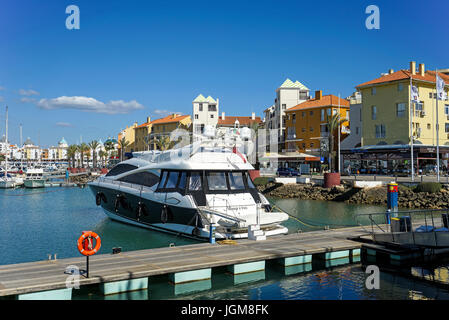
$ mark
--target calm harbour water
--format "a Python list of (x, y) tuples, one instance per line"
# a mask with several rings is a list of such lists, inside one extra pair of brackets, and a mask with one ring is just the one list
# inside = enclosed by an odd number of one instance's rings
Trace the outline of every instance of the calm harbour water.
[[(100, 253), (110, 253), (113, 247), (122, 247), (122, 251), (127, 251), (169, 246), (172, 242), (179, 246), (198, 242), (193, 240), (144, 229), (113, 221), (104, 214), (101, 208), (96, 206), (94, 197), (88, 188), (47, 188), (43, 189), (28, 189), (0, 190), (0, 265), (49, 259), (47, 254), (57, 254), (58, 259), (80, 256), (75, 243), (83, 230), (93, 230), (103, 238)], [(294, 269), (287, 272), (275, 266), (268, 265), (265, 271), (238, 278), (234, 278), (225, 272), (214, 273), (211, 280), (185, 286), (170, 286), (165, 278), (151, 280), (149, 291), (108, 296), (106, 299), (289, 299), (449, 299), (449, 291), (420, 280), (393, 274), (382, 272), (380, 290), (369, 290), (365, 288), (366, 275), (360, 263), (356, 263), (350, 265), (330, 267), (303, 266), (303, 270)], [(289, 219), (285, 224), (291, 232), (315, 230), (317, 222), (324, 225), (339, 226), (357, 225), (354, 217), (357, 213), (380, 212), (384, 211), (385, 207), (350, 205), (342, 203), (286, 199), (270, 199), (279, 207), (302, 221)], [(84, 292), (74, 292), (74, 299), (104, 299), (96, 292)]]

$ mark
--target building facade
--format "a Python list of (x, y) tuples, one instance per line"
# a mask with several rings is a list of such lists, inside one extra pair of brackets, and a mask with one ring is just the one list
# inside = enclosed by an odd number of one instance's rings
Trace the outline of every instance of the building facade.
[(193, 127), (193, 134), (202, 134), (206, 124), (215, 128), (218, 122), (219, 108), (219, 98), (213, 99), (210, 95), (206, 98), (201, 94), (199, 94), (192, 103), (193, 111), (193, 118), (191, 119)]
[[(270, 130), (276, 130), (278, 137), (279, 150), (283, 148), (285, 140), (286, 116), (285, 111), (290, 108), (309, 100), (309, 89), (298, 81), (294, 82), (287, 78), (280, 87), (276, 89), (276, 97), (273, 105), (264, 110), (265, 122), (265, 126), (267, 130), (267, 134), (270, 135)], [(267, 142), (269, 138), (267, 135)], [(279, 151), (277, 150), (271, 150), (274, 151)]]
[[(391, 145), (410, 144), (412, 134), (414, 138), (414, 144), (436, 145), (436, 99), (435, 71), (425, 71), (425, 64), (420, 64), (416, 71), (416, 63), (412, 61), (408, 70), (400, 70), (396, 72), (392, 70), (378, 78), (361, 84), (356, 87), (362, 94), (362, 146), (375, 145)], [(439, 145), (449, 145), (449, 103), (447, 99), (438, 103)], [(410, 81), (418, 88), (419, 96), (419, 102), (411, 103), (411, 94)], [(447, 90), (449, 82), (449, 76), (441, 72), (439, 76), (445, 81)]]
[(341, 146), (342, 149), (349, 149), (356, 148), (361, 146), (362, 132), (362, 97), (361, 92), (357, 91), (349, 97), (345, 99), (349, 101), (350, 106), (349, 117), (350, 134), (345, 139), (342, 143)]
[[(284, 149), (285, 152), (297, 152), (306, 153), (314, 155), (319, 155), (322, 153), (323, 145), (327, 145), (329, 139), (328, 118), (337, 113), (340, 113), (340, 118), (345, 120), (341, 125), (341, 142), (347, 137), (349, 132), (349, 114), (350, 106), (348, 100), (339, 98), (333, 95), (322, 95), (322, 91), (316, 91), (314, 99), (310, 99), (293, 107), (286, 110), (285, 113), (287, 117), (285, 134), (286, 138)], [(334, 137), (334, 143), (338, 141), (337, 130)]]

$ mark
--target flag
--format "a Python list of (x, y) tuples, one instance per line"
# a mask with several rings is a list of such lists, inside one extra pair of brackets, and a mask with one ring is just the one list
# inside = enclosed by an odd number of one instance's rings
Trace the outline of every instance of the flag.
[(411, 95), (411, 100), (414, 102), (419, 102), (419, 95), (418, 88), (416, 86), (412, 86)]
[(444, 91), (445, 85), (445, 84), (442, 78), (439, 77), (437, 73), (436, 78), (436, 84), (437, 98), (440, 100), (445, 100), (446, 98), (446, 92)]

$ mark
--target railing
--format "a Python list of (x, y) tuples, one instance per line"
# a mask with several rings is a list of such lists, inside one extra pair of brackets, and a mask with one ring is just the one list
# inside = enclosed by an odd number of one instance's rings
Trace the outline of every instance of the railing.
[[(359, 225), (363, 225), (366, 221), (358, 221), (367, 219), (371, 227), (371, 234), (374, 240), (377, 238), (389, 239), (393, 242), (407, 242), (410, 244), (426, 246), (441, 246), (443, 241), (448, 241), (437, 235), (437, 233), (446, 236), (449, 225), (449, 208), (445, 209), (433, 209), (423, 210), (401, 211), (396, 211), (356, 214), (356, 220)], [(388, 212), (390, 219), (396, 218), (407, 217), (408, 222), (404, 220), (399, 221), (399, 230), (393, 230), (392, 221), (388, 224)], [(408, 235), (408, 239), (400, 238), (404, 233)], [(426, 240), (423, 235), (430, 235)], [(418, 225), (421, 225), (416, 229), (414, 228)]]

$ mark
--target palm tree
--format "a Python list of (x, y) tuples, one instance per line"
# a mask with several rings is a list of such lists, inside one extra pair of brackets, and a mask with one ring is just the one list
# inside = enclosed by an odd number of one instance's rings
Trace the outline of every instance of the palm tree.
[(110, 151), (114, 150), (115, 149), (114, 144), (113, 142), (109, 140), (104, 143), (104, 147), (107, 154), (106, 156), (109, 157), (110, 155)]
[(88, 153), (90, 149), (88, 145), (85, 143), (81, 143), (79, 146), (79, 151), (81, 155), (81, 167), (84, 168), (84, 155)]
[(105, 160), (107, 156), (107, 152), (106, 152), (102, 150), (100, 150), (98, 156), (99, 154), (99, 156), (102, 161), (102, 167), (105, 167), (106, 163), (105, 163), (106, 161)]
[(346, 121), (348, 120), (344, 119), (341, 119), (340, 114), (336, 113), (331, 116), (332, 117), (327, 116), (327, 124), (329, 135), (329, 157), (330, 163), (329, 168), (331, 172), (334, 172), (335, 168), (334, 162), (333, 160), (335, 156), (334, 151), (334, 135), (336, 130), (338, 135), (339, 133), (340, 135), (340, 128), (342, 124)]
[(124, 152), (126, 147), (130, 144), (129, 141), (128, 142), (124, 136), (121, 140), (120, 138), (119, 144), (120, 148), (120, 161), (123, 161)]
[(67, 149), (67, 157), (70, 162), (71, 159), (72, 163), (72, 167), (75, 167), (76, 154), (78, 150), (77, 145), (70, 145)]
[(176, 142), (175, 141), (171, 141), (169, 136), (160, 136), (155, 142), (159, 150), (164, 151), (170, 149), (174, 146)]
[(99, 145), (98, 141), (94, 140), (87, 144), (92, 151), (93, 159), (93, 167), (96, 168), (97, 166), (97, 154), (96, 149), (97, 149)]

